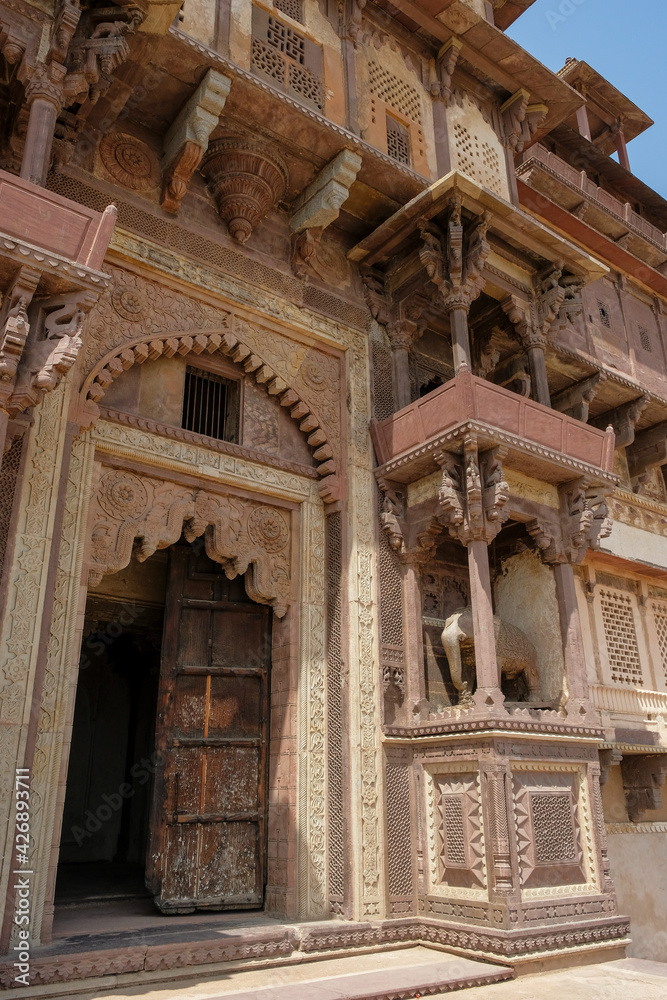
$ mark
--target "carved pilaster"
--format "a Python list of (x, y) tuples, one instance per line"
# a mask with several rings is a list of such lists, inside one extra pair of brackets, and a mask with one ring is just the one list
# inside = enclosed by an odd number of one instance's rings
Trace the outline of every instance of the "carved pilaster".
[(490, 838), (493, 886), (494, 896), (501, 897), (513, 894), (515, 890), (510, 841), (510, 827), (507, 802), (508, 796), (508, 783), (511, 779), (508, 766), (498, 770), (484, 769), (482, 773), (484, 782), (487, 822)]
[(621, 405), (612, 410), (606, 412), (591, 422), (602, 430), (611, 425), (615, 434), (615, 448), (631, 446), (635, 439), (635, 426), (649, 402), (649, 397), (646, 393), (641, 396)]

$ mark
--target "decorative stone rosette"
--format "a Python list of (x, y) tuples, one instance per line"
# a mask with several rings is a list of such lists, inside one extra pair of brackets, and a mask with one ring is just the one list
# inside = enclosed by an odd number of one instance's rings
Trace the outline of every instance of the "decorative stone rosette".
[(284, 194), (288, 179), (288, 171), (282, 160), (261, 143), (241, 137), (230, 137), (214, 141), (202, 159), (201, 170), (214, 195), (220, 217), (226, 222), (230, 235), (240, 243), (244, 243), (255, 228)]

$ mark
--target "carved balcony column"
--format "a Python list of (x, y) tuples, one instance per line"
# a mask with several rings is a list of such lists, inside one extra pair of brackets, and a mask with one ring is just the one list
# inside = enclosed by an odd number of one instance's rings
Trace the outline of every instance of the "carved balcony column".
[(50, 164), (56, 121), (63, 105), (63, 82), (66, 72), (64, 66), (53, 63), (49, 66), (41, 64), (35, 71), (26, 88), (26, 94), (29, 110), (29, 116), (20, 174), (21, 178), (37, 185), (44, 186)]
[(446, 233), (432, 223), (422, 222), (419, 227), (422, 244), (419, 253), (420, 259), (436, 291), (436, 299), (449, 317), (452, 341), (453, 366), (455, 371), (472, 369), (468, 319), (471, 304), (480, 294), (484, 287), (483, 267), (490, 251), (486, 236), (491, 219), (490, 213), (485, 212), (482, 216), (465, 221), (462, 214), (462, 198), (455, 194), (450, 201)]
[(546, 339), (540, 327), (536, 322), (535, 309), (531, 303), (512, 295), (501, 304), (504, 311), (514, 326), (519, 340), (527, 355), (529, 364), (533, 399), (546, 406), (551, 406), (546, 364)]
[(392, 351), (392, 364), (394, 399), (397, 410), (412, 403), (409, 362), (410, 348), (423, 332), (422, 316), (427, 302), (414, 294), (395, 304), (386, 289), (384, 277), (378, 272), (366, 268), (362, 273), (366, 300), (373, 316), (377, 322), (385, 327)]
[(439, 521), (448, 527), (450, 534), (466, 546), (468, 554), (470, 593), (472, 611), (477, 689), (474, 699), (478, 707), (500, 709), (504, 700), (500, 690), (500, 672), (496, 654), (492, 596), (488, 554), (488, 545), (496, 536), (509, 515), (506, 506), (509, 495), (509, 487), (503, 476), (501, 461), (505, 454), (504, 449), (495, 448), (480, 455), (475, 438), (469, 436), (464, 442), (462, 460), (446, 452), (436, 456), (442, 470), (442, 483), (439, 494), (440, 508)]
[(589, 548), (598, 549), (601, 539), (610, 535), (612, 525), (606, 502), (606, 491), (610, 488), (591, 483), (589, 479), (583, 478), (560, 488), (560, 512), (534, 519), (526, 524), (526, 529), (536, 543), (543, 561), (553, 569), (558, 602), (567, 689), (565, 706), (569, 716), (580, 717), (588, 714), (592, 711), (586, 674), (582, 632), (573, 566), (583, 560)]
[(410, 524), (407, 515), (405, 495), (400, 484), (381, 479), (378, 483), (384, 494), (383, 510), (380, 516), (382, 530), (388, 535), (391, 547), (399, 554), (401, 569), (401, 584), (403, 611), (405, 663), (406, 668), (403, 680), (407, 709), (410, 721), (428, 716), (429, 706), (427, 701), (424, 665), (421, 575), (425, 564), (432, 558), (438, 539), (442, 534), (442, 527), (436, 520), (425, 524)]

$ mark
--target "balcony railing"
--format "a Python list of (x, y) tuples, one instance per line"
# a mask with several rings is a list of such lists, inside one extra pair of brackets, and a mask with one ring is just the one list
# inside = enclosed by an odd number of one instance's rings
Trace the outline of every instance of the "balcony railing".
[(584, 170), (577, 170), (555, 154), (538, 144), (529, 149), (524, 155), (523, 162), (517, 172), (531, 187), (536, 186), (530, 182), (531, 167), (537, 163), (542, 165), (551, 173), (579, 192), (594, 207), (601, 209), (630, 230), (650, 241), (661, 250), (667, 252), (667, 235), (636, 213), (629, 203), (621, 201), (591, 181)]
[[(0, 170), (0, 236), (5, 235), (89, 269), (100, 270), (115, 222), (115, 210), (100, 213)], [(0, 242), (0, 254), (3, 248)]]
[(509, 464), (548, 482), (565, 482), (585, 473), (609, 476), (613, 472), (614, 432), (600, 430), (468, 373), (463, 373), (381, 422), (373, 422), (371, 431), (378, 461), (384, 474), (397, 481), (412, 482), (436, 468), (435, 452), (454, 446), (468, 433), (475, 433), (481, 448), (502, 444), (507, 447)]

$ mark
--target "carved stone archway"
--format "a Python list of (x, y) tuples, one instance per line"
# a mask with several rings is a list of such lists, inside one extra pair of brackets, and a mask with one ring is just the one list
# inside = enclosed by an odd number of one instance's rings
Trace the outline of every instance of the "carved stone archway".
[(125, 470), (110, 469), (103, 472), (95, 496), (91, 513), (92, 535), (89, 583), (93, 587), (107, 574), (116, 572), (128, 565), (133, 553), (141, 563), (155, 552), (176, 543), (183, 533), (189, 542), (203, 536), (208, 557), (223, 565), (226, 576), (231, 579), (250, 571), (246, 578), (246, 590), (253, 600), (272, 607), (277, 617), (284, 617), (290, 601), (294, 599), (291, 569), (291, 549), (292, 535), (289, 512), (243, 498), (179, 485)]
[(249, 346), (229, 331), (193, 331), (186, 334), (151, 335), (118, 345), (99, 360), (84, 381), (81, 391), (82, 403), (89, 408), (97, 404), (113, 381), (135, 364), (181, 354), (221, 353), (237, 364), (285, 408), (304, 434), (318, 464), (317, 471), (322, 478), (319, 491), (324, 501), (341, 499), (342, 481), (340, 459), (336, 456), (337, 444), (307, 401)]

